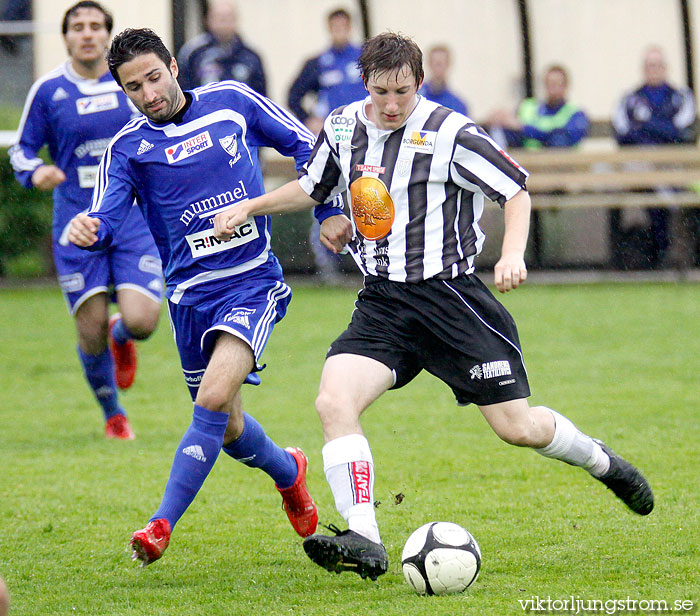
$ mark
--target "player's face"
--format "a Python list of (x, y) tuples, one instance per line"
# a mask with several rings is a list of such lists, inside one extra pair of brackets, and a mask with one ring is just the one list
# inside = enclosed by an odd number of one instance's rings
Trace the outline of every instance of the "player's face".
[(176, 79), (178, 72), (177, 62), (173, 57), (169, 67), (154, 53), (147, 53), (138, 56), (123, 64), (117, 69), (124, 91), (139, 111), (156, 122), (164, 122), (171, 118), (184, 106), (185, 100), (181, 89)]
[(403, 125), (413, 110), (417, 102), (417, 91), (421, 84), (417, 84), (414, 76), (407, 65), (400, 70), (371, 75), (366, 82), (366, 87), (371, 98), (371, 105), (367, 110), (369, 117), (380, 128), (386, 130), (395, 130)]
[(69, 17), (66, 34), (64, 38), (68, 53), (73, 61), (88, 65), (103, 61), (110, 35), (106, 27), (104, 13), (96, 8), (81, 8)]

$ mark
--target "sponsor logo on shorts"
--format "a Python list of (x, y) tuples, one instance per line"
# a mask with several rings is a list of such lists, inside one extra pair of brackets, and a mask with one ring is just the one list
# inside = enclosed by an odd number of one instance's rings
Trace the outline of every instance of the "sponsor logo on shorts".
[(370, 473), (369, 462), (365, 461), (358, 461), (350, 463), (351, 479), (352, 487), (354, 495), (354, 504), (366, 503), (370, 503)]
[(162, 264), (160, 259), (154, 256), (150, 255), (142, 255), (139, 261), (138, 267), (141, 271), (159, 276), (162, 275)]
[(197, 387), (200, 385), (204, 371), (205, 370), (193, 371), (187, 371), (183, 370), (183, 374), (187, 385)]
[[(499, 360), (475, 365), (469, 371), (472, 380), (478, 380), (495, 378), (512, 374), (509, 361), (505, 360)], [(504, 381), (498, 384), (509, 384), (508, 382)]]
[(432, 153), (434, 149), (436, 135), (436, 131), (413, 131), (410, 137), (405, 137), (402, 139), (402, 143), (406, 149), (424, 153)]
[(209, 131), (205, 131), (197, 135), (165, 149), (165, 153), (168, 161), (171, 164), (175, 163), (197, 154), (213, 146)]
[(119, 101), (116, 92), (93, 96), (80, 98), (76, 100), (77, 111), (79, 115), (85, 115), (110, 110), (119, 108)]
[(260, 237), (254, 220), (250, 219), (234, 229), (232, 237), (227, 240), (220, 240), (215, 237), (213, 228), (207, 229), (203, 231), (187, 235), (186, 238), (191, 250), (192, 258), (197, 258), (225, 251), (250, 242)]
[(256, 310), (252, 309), (242, 308), (234, 308), (230, 313), (225, 316), (224, 322), (229, 322), (234, 323), (246, 328), (246, 329), (250, 329), (250, 322), (249, 317), (255, 314)]
[(66, 293), (74, 293), (83, 290), (85, 286), (84, 276), (80, 273), (71, 274), (59, 276), (59, 284), (62, 290)]

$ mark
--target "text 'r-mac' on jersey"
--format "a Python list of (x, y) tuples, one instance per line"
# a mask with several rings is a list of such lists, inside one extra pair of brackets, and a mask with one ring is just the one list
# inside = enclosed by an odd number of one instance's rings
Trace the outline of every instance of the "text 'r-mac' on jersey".
[(451, 278), (474, 269), (474, 258), (481, 250), (485, 236), (478, 223), (483, 211), (485, 197), (502, 205), (525, 186), (528, 173), (519, 166), (479, 127), (469, 118), (419, 96), (418, 103), (404, 126), (393, 131), (381, 130), (366, 117), (364, 109), (369, 100), (355, 102), (336, 110), (327, 118), (322, 132), (299, 180), (303, 189), (315, 200), (323, 202), (342, 192), (346, 193), (356, 234), (352, 247), (353, 257), (363, 272), (401, 282), (415, 282), (434, 277)]

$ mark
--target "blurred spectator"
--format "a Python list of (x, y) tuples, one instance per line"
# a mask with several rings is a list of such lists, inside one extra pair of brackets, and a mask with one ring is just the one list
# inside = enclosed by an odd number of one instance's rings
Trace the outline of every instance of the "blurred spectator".
[(508, 110), (498, 110), (492, 113), (487, 122), (490, 126), (490, 135), (503, 146), (537, 149), (545, 147), (570, 147), (579, 143), (588, 134), (589, 122), (584, 112), (577, 106), (567, 101), (569, 81), (568, 74), (565, 68), (559, 65), (552, 65), (545, 72), (543, 77), (544, 93), (544, 100), (540, 101), (534, 98), (528, 98), (522, 101), (516, 114)]
[[(328, 17), (328, 26), (332, 46), (320, 55), (307, 61), (291, 87), (288, 96), (288, 105), (292, 112), (316, 134), (320, 132), (325, 118), (333, 109), (357, 100), (364, 99), (367, 94), (356, 63), (362, 49), (350, 42), (352, 22), (350, 14), (345, 9), (338, 9), (331, 12)], [(310, 94), (316, 98), (314, 104), (307, 109), (303, 104), (303, 99)]]
[(451, 51), (446, 45), (440, 44), (434, 46), (429, 49), (427, 59), (427, 77), (418, 93), (424, 96), (429, 100), (454, 110), (468, 116), (468, 108), (465, 102), (455, 94), (448, 87), (447, 79), (451, 63)]
[(207, 5), (205, 20), (207, 31), (184, 44), (178, 55), (178, 62), (180, 70), (179, 81), (184, 90), (207, 84), (212, 82), (231, 79), (245, 83), (260, 94), (266, 95), (266, 80), (261, 60), (258, 54), (245, 44), (238, 32), (238, 11), (232, 0), (210, 0)]
[[(318, 134), (322, 128), (325, 117), (333, 110), (354, 101), (364, 99), (367, 93), (361, 78), (357, 64), (362, 48), (351, 43), (352, 20), (349, 12), (343, 9), (337, 9), (328, 14), (328, 28), (332, 46), (320, 55), (308, 60), (290, 88), (288, 99), (288, 106), (292, 111), (314, 134)], [(320, 226), (314, 217), (309, 237), (317, 271), (323, 282), (330, 284), (340, 281), (342, 258), (326, 249), (321, 243), (319, 237)], [(310, 94), (314, 99), (311, 104), (306, 102)]]
[[(0, 21), (27, 21), (31, 20), (31, 0), (7, 0), (0, 14)], [(0, 37), (0, 46), (7, 52), (11, 54), (17, 53), (19, 48), (17, 42), (17, 36), (6, 36), (4, 35)]]
[[(677, 144), (688, 143), (694, 141), (693, 126), (695, 115), (695, 106), (692, 92), (685, 88), (681, 89), (672, 87), (667, 81), (667, 65), (663, 49), (653, 46), (646, 50), (643, 61), (644, 84), (622, 98), (612, 119), (616, 139), (621, 146), (661, 144)], [(625, 267), (624, 254), (644, 243), (647, 254), (644, 266), (654, 268), (661, 266), (670, 242), (668, 233), (670, 210), (666, 208), (649, 208), (643, 211), (642, 226), (630, 216), (630, 212), (611, 211), (610, 227), (612, 244), (618, 251), (616, 258), (618, 266)], [(668, 188), (658, 187), (657, 192), (668, 192)]]

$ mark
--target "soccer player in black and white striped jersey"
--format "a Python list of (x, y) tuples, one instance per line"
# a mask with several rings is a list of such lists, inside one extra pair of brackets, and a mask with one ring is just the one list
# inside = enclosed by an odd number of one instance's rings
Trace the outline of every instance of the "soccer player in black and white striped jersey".
[(501, 256), (495, 267), (495, 285), (501, 293), (517, 288), (526, 278), (525, 252), (531, 201), (525, 188), (527, 174), (467, 117), (431, 102), (417, 94), (423, 78), (422, 53), (411, 39), (387, 32), (365, 42), (359, 64), (369, 98), (332, 111), (299, 179), (216, 216), (214, 233), (224, 239), (249, 216), (291, 211), (318, 205), (345, 191), (351, 208), (353, 234), (342, 216), (335, 216), (321, 226), (322, 241), (338, 252), (347, 242), (365, 278), (349, 328), (329, 347), (316, 404), (324, 430), (323, 466), (338, 510), (350, 528), (334, 536), (312, 535), (303, 542), (310, 559), (331, 571), (351, 570), (371, 579), (387, 571), (387, 554), (381, 542), (373, 505), (374, 468), (370, 448), (359, 421), (362, 412), (387, 390), (404, 386), (424, 369), (451, 386), (459, 405), (475, 403), (499, 437), (510, 444), (534, 448), (538, 453), (582, 467), (605, 484), (635, 512), (646, 516), (653, 508), (653, 494), (647, 482), (635, 468), (604, 445), (579, 431), (568, 418), (544, 406), (530, 406), (526, 400), (530, 393), (515, 322), (474, 273), (474, 261), (485, 239), (478, 223), (486, 198), (501, 204), (506, 216)]

